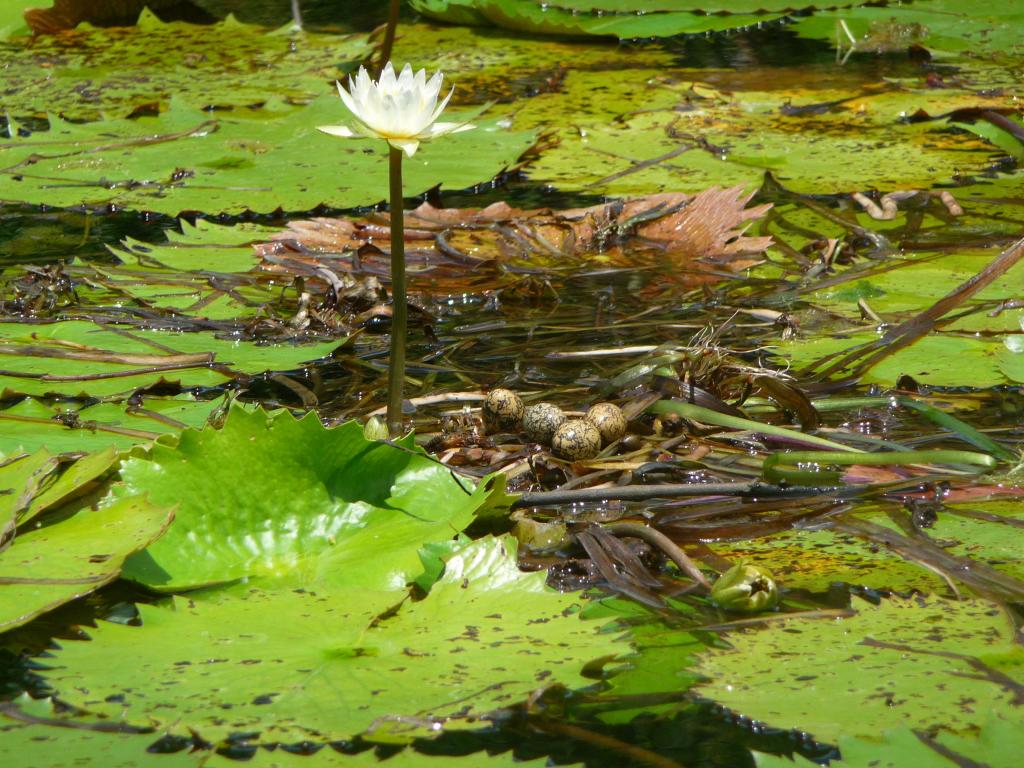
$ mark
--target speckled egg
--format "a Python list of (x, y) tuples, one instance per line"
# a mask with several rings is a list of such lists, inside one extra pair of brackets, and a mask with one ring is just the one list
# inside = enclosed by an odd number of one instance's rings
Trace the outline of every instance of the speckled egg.
[(592, 405), (587, 412), (585, 419), (595, 425), (600, 432), (603, 445), (606, 446), (623, 437), (626, 431), (627, 425), (626, 419), (621, 409), (612, 403), (603, 402)]
[(555, 431), (551, 440), (551, 446), (554, 453), (561, 458), (573, 461), (594, 458), (601, 450), (601, 433), (593, 423), (584, 419), (572, 419), (564, 422)]
[(526, 408), (523, 418), (523, 430), (529, 439), (541, 443), (549, 443), (556, 430), (566, 419), (564, 412), (554, 404), (542, 402)]
[(519, 395), (508, 389), (498, 388), (493, 390), (487, 395), (482, 407), (482, 413), (487, 432), (510, 431), (519, 431), (525, 411), (525, 406)]

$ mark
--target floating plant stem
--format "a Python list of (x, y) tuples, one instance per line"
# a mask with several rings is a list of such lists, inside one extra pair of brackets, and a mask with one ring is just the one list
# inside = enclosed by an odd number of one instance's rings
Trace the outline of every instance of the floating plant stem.
[(879, 466), (931, 465), (938, 464), (975, 466), (984, 469), (994, 468), (998, 462), (990, 455), (973, 452), (950, 450), (922, 450), (862, 453), (801, 451), (796, 452), (773, 453), (766, 457), (763, 464), (763, 476), (768, 480), (786, 480), (790, 482), (800, 482), (806, 474), (815, 483), (830, 482), (832, 473), (828, 470), (780, 470), (779, 466), (817, 465), (822, 467), (858, 465)]
[(389, 14), (386, 25), (385, 34), (381, 49), (380, 57), (381, 67), (377, 72), (378, 77), (382, 74), (385, 64), (390, 61), (392, 51), (395, 39), (400, 7), (400, 0), (390, 0)]
[(651, 406), (649, 410), (657, 414), (672, 413), (707, 424), (753, 432), (785, 439), (793, 442), (829, 448), (836, 451), (848, 451), (862, 455), (860, 450), (843, 444), (797, 431), (758, 422), (717, 412), (710, 409), (684, 402), (661, 400)]

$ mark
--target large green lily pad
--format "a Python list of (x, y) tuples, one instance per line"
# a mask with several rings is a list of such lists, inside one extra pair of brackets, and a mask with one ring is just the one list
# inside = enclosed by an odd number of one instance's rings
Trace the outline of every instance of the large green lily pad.
[(304, 584), (358, 583), (373, 589), (395, 588), (411, 580), (421, 566), (418, 550), (425, 543), (449, 540), (471, 522), (474, 511), (486, 502), (491, 491), (468, 480), (457, 480), (446, 467), (426, 457), (407, 442), (401, 448), (366, 439), (355, 421), (328, 430), (313, 412), (298, 420), (283, 411), (272, 415), (233, 408), (222, 429), (186, 430), (175, 447), (155, 445), (147, 458), (131, 458), (120, 470), (126, 484), (116, 490), (120, 498), (144, 493), (156, 503), (177, 504), (179, 523), (127, 567), (126, 575), (160, 590), (178, 590), (248, 578), (260, 577)]
[[(387, 732), (422, 727), (428, 718), (471, 718), (519, 701), (536, 688), (556, 682), (578, 688), (585, 660), (617, 654), (622, 640), (577, 617), (578, 597), (558, 595), (544, 585), (544, 573), (523, 574), (517, 568), (514, 538), (450, 543), (499, 489), (461, 480), (411, 446), (368, 441), (354, 422), (326, 430), (313, 413), (303, 418), (233, 409), (221, 430), (186, 431), (175, 448), (159, 445), (122, 466), (123, 482), (109, 500), (115, 507), (145, 494), (159, 504), (172, 499), (180, 511), (175, 526), (128, 565), (125, 575), (155, 588), (180, 590), (233, 581), (235, 585), (140, 608), (142, 627), (100, 623), (89, 642), (67, 643), (49, 676), (50, 682), (83, 709), (136, 723), (155, 722), (178, 733), (187, 726), (214, 740), (236, 731), (260, 731), (260, 741), (333, 740), (376, 729)], [(431, 592), (424, 600), (411, 601), (407, 585), (423, 572), (428, 543), (445, 561), (443, 577), (418, 581)], [(133, 665), (116, 664), (133, 647)]]
[[(693, 34), (731, 30), (782, 19), (790, 12), (811, 10), (815, 5), (791, 0), (743, 0), (717, 3), (677, 2), (670, 0), (555, 0), (551, 2), (536, 0), (412, 0), (412, 6), (422, 14), (448, 22), (467, 24), (490, 24), (511, 29), (545, 34), (610, 36), (627, 39)], [(828, 3), (845, 7), (857, 3)]]
[[(444, 575), (421, 602), (407, 602), (400, 583), (373, 590), (358, 586), (364, 579), (351, 568), (323, 577), (332, 587), (320, 588), (310, 579), (308, 589), (266, 589), (243, 585), (223, 591), (177, 599), (161, 606), (140, 606), (142, 627), (103, 623), (91, 631), (92, 641), (67, 643), (54, 660), (46, 679), (74, 704), (127, 721), (152, 723), (179, 732), (188, 727), (213, 740), (236, 731), (259, 731), (259, 741), (332, 740), (368, 731), (421, 728), (435, 718), (472, 718), (520, 701), (534, 689), (557, 682), (574, 688), (586, 683), (580, 673), (586, 660), (616, 654), (622, 647), (615, 637), (594, 632), (596, 627), (574, 615), (577, 597), (557, 594), (545, 587), (543, 573), (523, 574), (517, 569), (513, 539), (484, 539), (461, 547), (448, 557)], [(379, 561), (391, 557), (391, 548), (367, 543)], [(132, 664), (119, 663), (128, 653)]]
[(856, 616), (832, 620), (792, 620), (761, 630), (730, 634), (731, 650), (707, 650), (696, 670), (708, 677), (696, 690), (735, 711), (773, 726), (805, 730), (819, 740), (834, 743), (842, 737), (871, 738), (898, 725), (964, 734), (984, 724), (992, 711), (1019, 720), (1020, 697), (1011, 688), (1014, 683), (1019, 689), (1024, 650), (1013, 643), (1014, 630), (1005, 614), (994, 604), (978, 600), (953, 601), (919, 595), (908, 599), (890, 598), (875, 606), (856, 600)]

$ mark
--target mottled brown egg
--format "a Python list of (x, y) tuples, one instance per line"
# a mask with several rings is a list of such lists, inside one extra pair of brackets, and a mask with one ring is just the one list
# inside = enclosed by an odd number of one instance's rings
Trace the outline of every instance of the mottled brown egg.
[(482, 414), (487, 432), (510, 431), (519, 431), (525, 411), (525, 406), (519, 395), (508, 389), (498, 388), (490, 391), (485, 400), (482, 407)]
[(554, 404), (542, 402), (526, 408), (523, 418), (523, 430), (529, 439), (541, 443), (549, 443), (556, 430), (566, 419), (564, 412)]
[(584, 418), (597, 427), (601, 435), (603, 445), (606, 446), (625, 436), (627, 424), (624, 414), (619, 407), (611, 403), (602, 402), (592, 405)]
[(555, 430), (551, 440), (551, 446), (554, 453), (561, 458), (573, 461), (594, 458), (601, 450), (601, 433), (593, 423), (584, 419), (573, 419), (566, 421)]

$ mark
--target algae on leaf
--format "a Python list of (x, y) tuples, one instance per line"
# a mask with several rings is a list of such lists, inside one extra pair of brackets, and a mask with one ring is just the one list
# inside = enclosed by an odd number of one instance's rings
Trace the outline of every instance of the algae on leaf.
[(363, 36), (348, 36), (284, 29), (273, 31), (229, 19), (212, 25), (161, 21), (148, 10), (143, 12), (136, 25), (100, 28), (85, 24), (72, 31), (25, 40), (20, 46), (11, 43), (5, 51), (5, 83), (4, 106), (8, 114), (21, 117), (50, 113), (77, 120), (124, 118), (138, 111), (164, 111), (173, 99), (198, 109), (250, 108), (278, 98), (301, 104), (324, 90), (324, 84), (342, 78), (370, 53), (371, 47)]
[(510, 119), (517, 129), (552, 125), (560, 143), (546, 149), (529, 167), (530, 178), (562, 189), (614, 195), (639, 195), (670, 191), (694, 193), (713, 186), (757, 188), (768, 171), (794, 192), (824, 194), (872, 189), (893, 190), (928, 188), (966, 174), (983, 172), (995, 166), (1003, 155), (995, 146), (945, 123), (907, 123), (904, 116), (921, 108), (942, 112), (942, 105), (980, 103), (1000, 108), (1010, 100), (998, 94), (979, 102), (980, 96), (958, 90), (944, 91), (938, 96), (926, 87), (900, 87), (882, 82), (858, 92), (798, 83), (725, 92), (692, 79), (696, 74), (631, 69), (611, 77), (605, 72), (569, 71), (557, 92), (538, 95), (518, 107)]

